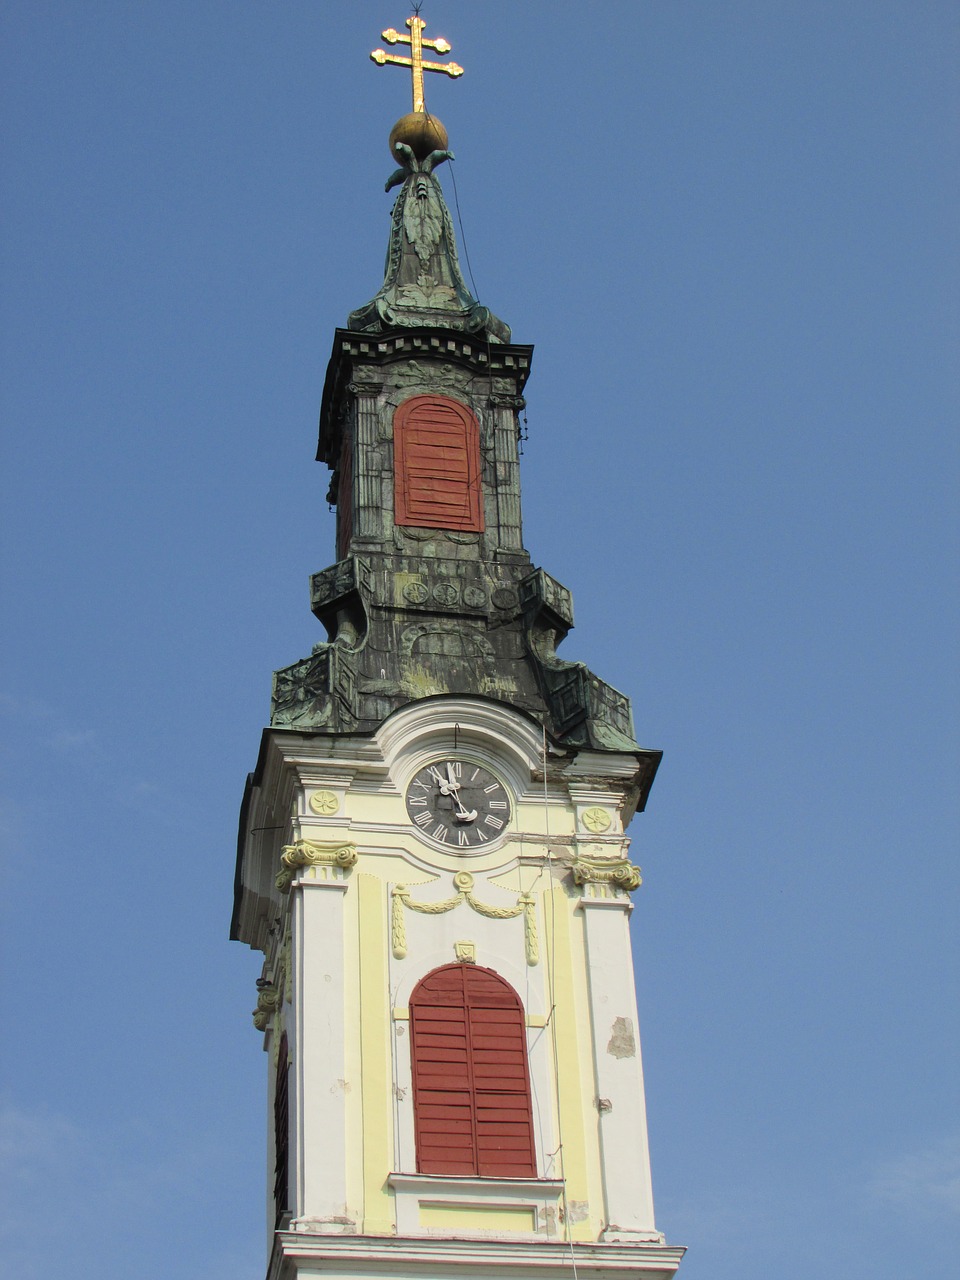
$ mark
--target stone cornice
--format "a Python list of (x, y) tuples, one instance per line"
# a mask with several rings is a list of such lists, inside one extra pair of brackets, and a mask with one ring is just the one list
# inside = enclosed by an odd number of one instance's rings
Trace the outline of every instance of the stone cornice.
[[(568, 1242), (472, 1239), (381, 1237), (278, 1231), (266, 1280), (284, 1280), (302, 1267), (375, 1277), (415, 1276), (420, 1280), (442, 1280), (454, 1271), (487, 1276), (500, 1269), (565, 1280), (571, 1275), (571, 1246)], [(572, 1247), (578, 1273), (581, 1277), (620, 1274), (646, 1280), (673, 1280), (686, 1248), (653, 1241), (642, 1243), (575, 1243)]]

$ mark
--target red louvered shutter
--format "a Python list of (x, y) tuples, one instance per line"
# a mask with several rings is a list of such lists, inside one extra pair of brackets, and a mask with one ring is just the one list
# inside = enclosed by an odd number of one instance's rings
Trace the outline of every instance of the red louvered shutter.
[(415, 396), (399, 405), (394, 420), (395, 524), (482, 532), (484, 528), (480, 474), (479, 427), (475, 415), (465, 406), (447, 397)]
[(420, 982), (410, 1000), (415, 1124), (418, 1171), (425, 1173), (498, 1177), (537, 1176), (524, 1018), (521, 1001), (511, 986), (491, 970), (474, 965), (454, 964), (435, 970)]

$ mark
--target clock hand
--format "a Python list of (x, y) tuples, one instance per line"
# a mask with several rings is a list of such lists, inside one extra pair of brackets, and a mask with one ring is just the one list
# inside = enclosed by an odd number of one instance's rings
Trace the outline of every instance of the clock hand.
[(459, 796), (460, 784), (455, 780), (452, 763), (447, 761), (446, 768), (448, 778), (446, 782), (435, 768), (431, 770), (443, 796), (452, 796), (455, 806), (455, 820), (463, 824), (475, 821), (478, 815), (477, 811), (467, 809)]
[(472, 823), (478, 817), (478, 811), (467, 809), (459, 796), (460, 784), (455, 780), (452, 763), (448, 761), (446, 767), (449, 785), (443, 794), (452, 794), (456, 806), (455, 819), (460, 824)]
[(447, 796), (455, 793), (458, 788), (449, 784), (440, 774), (436, 768), (432, 766), (430, 772), (438, 786), (442, 795)]
[(431, 766), (429, 771), (443, 796), (452, 796), (455, 806), (454, 819), (459, 823), (463, 824), (475, 822), (479, 811), (467, 809), (461, 800), (459, 794), (460, 784), (455, 781), (453, 774), (453, 765), (448, 762), (446, 766), (449, 779), (444, 779), (435, 766)]

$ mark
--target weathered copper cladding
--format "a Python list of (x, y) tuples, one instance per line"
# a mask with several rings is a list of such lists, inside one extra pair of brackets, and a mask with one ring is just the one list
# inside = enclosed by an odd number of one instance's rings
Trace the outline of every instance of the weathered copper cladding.
[(311, 578), (311, 607), (329, 634), (308, 657), (275, 673), (271, 726), (315, 733), (370, 733), (400, 706), (435, 695), (470, 695), (506, 703), (542, 724), (557, 746), (632, 753), (639, 763), (633, 793), (642, 808), (662, 753), (641, 749), (635, 741), (629, 700), (580, 663), (565, 662), (555, 652), (574, 622), (570, 592), (531, 561), (522, 540), (518, 421), (534, 349), (510, 342), (510, 329), (472, 296), (460, 272), (452, 223), (433, 169), (450, 157), (441, 149), (421, 158), (405, 143), (397, 144), (401, 167), (387, 185), (402, 185), (393, 210), (384, 282), (378, 294), (337, 331), (323, 392), (317, 457), (333, 472), (328, 499), (337, 509), (337, 563)]

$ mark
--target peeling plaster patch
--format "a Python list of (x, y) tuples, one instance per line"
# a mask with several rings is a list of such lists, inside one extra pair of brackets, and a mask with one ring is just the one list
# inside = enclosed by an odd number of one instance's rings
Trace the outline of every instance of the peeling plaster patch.
[(332, 1215), (328, 1217), (306, 1216), (292, 1220), (290, 1225), (295, 1232), (309, 1233), (351, 1235), (357, 1233), (357, 1223), (347, 1215)]
[(401, 1087), (395, 1084), (394, 1083), (393, 1089), (394, 1095), (399, 1101), (403, 1101), (407, 1095), (408, 1089), (407, 1087)]
[(567, 1219), (570, 1224), (588, 1220), (589, 1215), (589, 1202), (582, 1200), (571, 1200), (567, 1202)]
[(636, 1053), (636, 1043), (632, 1023), (628, 1018), (619, 1017), (614, 1020), (611, 1036), (607, 1046), (607, 1052), (612, 1056), (619, 1059), (634, 1057)]
[(334, 1093), (339, 1090), (345, 1093), (351, 1092), (352, 1087), (349, 1081), (341, 1078), (337, 1080), (335, 1084), (331, 1087), (330, 1092)]

